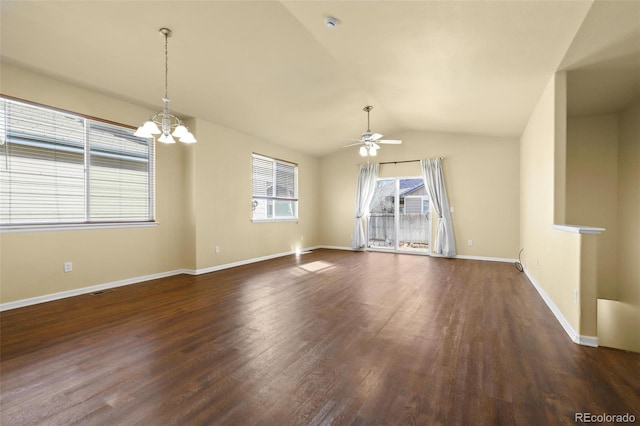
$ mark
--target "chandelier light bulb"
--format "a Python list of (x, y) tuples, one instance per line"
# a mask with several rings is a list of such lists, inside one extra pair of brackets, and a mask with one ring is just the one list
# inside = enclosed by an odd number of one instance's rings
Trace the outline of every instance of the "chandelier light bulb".
[(371, 156), (375, 156), (377, 155), (377, 151), (376, 147), (373, 146), (369, 148), (369, 155)]
[(175, 128), (175, 129), (171, 135), (177, 138), (181, 138), (187, 134), (188, 133), (189, 133), (187, 128), (184, 125), (180, 124)]
[(144, 138), (149, 138), (153, 136), (144, 126), (144, 124), (143, 124), (134, 132), (134, 136)]
[(187, 133), (179, 139), (182, 142), (188, 144), (196, 143), (197, 142), (192, 133), (187, 131)]
[(151, 120), (148, 120), (148, 121), (144, 123), (143, 128), (149, 133), (155, 135), (161, 134), (162, 133), (157, 124)]
[(359, 150), (359, 154), (364, 157), (366, 157), (368, 155), (367, 150), (368, 149), (364, 146), (361, 146)]
[(176, 143), (171, 134), (164, 134), (164, 133), (158, 138), (158, 142), (160, 142), (168, 144), (172, 144)]

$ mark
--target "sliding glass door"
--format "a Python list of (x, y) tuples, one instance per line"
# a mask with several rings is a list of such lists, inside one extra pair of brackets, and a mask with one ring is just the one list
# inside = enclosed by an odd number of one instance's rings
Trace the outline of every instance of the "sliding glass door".
[(399, 252), (430, 253), (430, 234), (431, 228), (429, 199), (426, 192), (422, 178), (416, 177), (414, 178), (386, 178), (378, 180), (370, 208), (370, 214), (368, 222), (368, 245), (369, 249)]

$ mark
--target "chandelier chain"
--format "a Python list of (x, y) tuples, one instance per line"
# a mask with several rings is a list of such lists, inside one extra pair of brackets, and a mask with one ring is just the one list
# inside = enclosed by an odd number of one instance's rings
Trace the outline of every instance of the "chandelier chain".
[(165, 98), (168, 99), (168, 34), (166, 33), (164, 34), (165, 38)]

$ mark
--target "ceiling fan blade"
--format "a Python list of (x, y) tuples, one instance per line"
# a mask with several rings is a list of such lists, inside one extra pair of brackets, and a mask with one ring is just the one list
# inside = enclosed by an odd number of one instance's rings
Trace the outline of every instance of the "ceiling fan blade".
[(402, 142), (402, 140), (379, 140), (376, 142), (383, 144), (401, 144)]
[(361, 143), (363, 142), (355, 142), (357, 143), (347, 144), (349, 145), (344, 145), (343, 148), (348, 147), (359, 145), (363, 144)]
[(383, 137), (383, 135), (378, 133), (372, 133), (368, 139), (368, 140), (373, 141), (375, 141)]
[(340, 138), (341, 141), (355, 141), (362, 142), (362, 139), (354, 138)]
[(380, 149), (380, 147), (377, 143), (373, 142), (371, 142), (371, 146), (373, 146), (376, 150), (379, 149)]

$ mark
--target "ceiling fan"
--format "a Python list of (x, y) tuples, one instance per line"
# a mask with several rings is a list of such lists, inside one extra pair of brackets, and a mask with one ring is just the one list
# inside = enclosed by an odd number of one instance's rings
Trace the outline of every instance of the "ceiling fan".
[(342, 139), (345, 140), (353, 140), (357, 142), (343, 146), (346, 147), (361, 145), (359, 152), (361, 156), (365, 157), (368, 156), (377, 156), (377, 150), (381, 148), (379, 144), (401, 144), (402, 140), (384, 140), (380, 139), (383, 135), (379, 133), (371, 132), (370, 127), (370, 112), (374, 107), (369, 105), (362, 109), (367, 112), (367, 131), (363, 132), (360, 139)]

